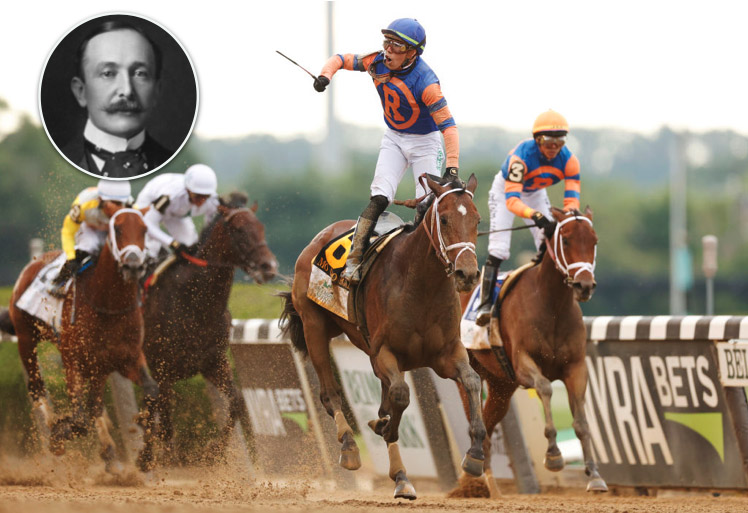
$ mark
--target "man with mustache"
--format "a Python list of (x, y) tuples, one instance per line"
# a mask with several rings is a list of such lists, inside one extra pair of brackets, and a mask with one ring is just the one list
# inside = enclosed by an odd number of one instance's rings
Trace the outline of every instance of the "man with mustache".
[(110, 19), (97, 27), (81, 42), (76, 55), (76, 74), (71, 82), (71, 88), (78, 105), (87, 109), (88, 119), (83, 133), (61, 150), (74, 164), (91, 173), (111, 178), (131, 178), (154, 170), (168, 160), (174, 152), (166, 150), (144, 130), (158, 98), (162, 64), (160, 50), (140, 29), (124, 21)]

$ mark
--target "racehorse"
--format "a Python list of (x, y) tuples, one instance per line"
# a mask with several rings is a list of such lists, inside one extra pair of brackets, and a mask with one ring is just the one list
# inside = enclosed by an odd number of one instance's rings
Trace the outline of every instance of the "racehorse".
[[(469, 350), (471, 364), (487, 383), (488, 393), (483, 411), (487, 432), (491, 433), (507, 412), (511, 397), (518, 386), (535, 389), (541, 399), (545, 414), (545, 433), (548, 443), (544, 464), (549, 471), (561, 471), (565, 462), (556, 442), (557, 433), (551, 414), (551, 380), (562, 380), (567, 389), (575, 433), (582, 445), (586, 473), (589, 478), (587, 491), (607, 491), (606, 483), (600, 476), (592, 454), (590, 433), (584, 409), (585, 394), (588, 379), (585, 361), (587, 336), (579, 301), (589, 301), (596, 286), (594, 275), (597, 237), (592, 224), (592, 212), (588, 206), (583, 214), (577, 210), (566, 212), (554, 207), (551, 212), (556, 221), (556, 227), (540, 263), (522, 272), (505, 293), (503, 300), (494, 305), (488, 334), (493, 347), (503, 343), (508, 359), (506, 372), (492, 349)], [(491, 497), (501, 495), (490, 473), (490, 435), (484, 443), (486, 479)], [(462, 296), (463, 308), (468, 304), (469, 294)]]
[(227, 199), (221, 198), (217, 216), (202, 231), (194, 255), (181, 255), (147, 289), (144, 307), (145, 335), (145, 353), (154, 377), (159, 385), (159, 395), (156, 407), (159, 414), (159, 436), (163, 442), (170, 443), (173, 437), (171, 404), (174, 398), (173, 386), (179, 380), (188, 378), (200, 373), (229, 398), (229, 419), (218, 442), (220, 449), (225, 445), (237, 420), (241, 421), (245, 430), (251, 432), (247, 408), (234, 382), (227, 354), (231, 325), (231, 316), (227, 306), (236, 267), (241, 268), (257, 282), (261, 283), (271, 280), (277, 272), (277, 260), (266, 244), (263, 225), (255, 215), (257, 204), (250, 208), (246, 206), (247, 196), (242, 193), (232, 193)]
[[(110, 218), (106, 243), (102, 248), (94, 268), (78, 275), (65, 293), (59, 338), (52, 327), (16, 307), (16, 303), (43, 267), (59, 255), (60, 251), (50, 252), (31, 262), (22, 270), (11, 295), (9, 315), (18, 340), (19, 354), (28, 375), (28, 389), (35, 409), (50, 428), (50, 450), (57, 455), (65, 454), (64, 441), (88, 433), (92, 419), (102, 447), (101, 454), (108, 472), (120, 470), (115, 458), (115, 445), (108, 431), (102, 397), (107, 377), (115, 370), (144, 388), (146, 404), (157, 396), (157, 385), (150, 376), (142, 350), (143, 322), (138, 303), (138, 279), (144, 270), (145, 258), (144, 245), (146, 228), (140, 211), (123, 207)], [(45, 386), (39, 368), (36, 349), (38, 341), (57, 340), (65, 371), (67, 389), (72, 405), (72, 414), (53, 420), (53, 410), (46, 400)], [(146, 444), (138, 459), (147, 459), (153, 425), (146, 418), (144, 428)]]
[(341, 448), (340, 466), (353, 471), (361, 466), (360, 455), (351, 428), (343, 416), (339, 384), (334, 379), (329, 352), (330, 339), (344, 332), (354, 345), (369, 355), (374, 373), (381, 381), (382, 395), (378, 418), (368, 424), (387, 444), (390, 463), (389, 476), (396, 484), (394, 497), (414, 500), (417, 494), (408, 479), (399, 453), (398, 430), (402, 415), (409, 403), (409, 388), (404, 379), (404, 371), (429, 366), (441, 377), (456, 380), (464, 385), (470, 400), (470, 432), (472, 444), (461, 464), (466, 472), (479, 476), (482, 472), (485, 431), (480, 408), (480, 378), (470, 366), (467, 353), (460, 339), (460, 303), (457, 291), (471, 290), (478, 278), (478, 267), (474, 250), (479, 216), (472, 199), (478, 181), (472, 174), (466, 185), (459, 180), (442, 185), (425, 176), (426, 181), (435, 198), (421, 223), (396, 236), (383, 249), (358, 287), (358, 293), (364, 297), (363, 314), (371, 336), (365, 337), (356, 325), (322, 308), (307, 297), (312, 261), (325, 244), (352, 228), (354, 221), (339, 221), (322, 230), (302, 252), (296, 262), (292, 291), (284, 294), (285, 306), (281, 321), (287, 321), (284, 328), (298, 350), (308, 352), (321, 384), (320, 399), (329, 415), (334, 419)]

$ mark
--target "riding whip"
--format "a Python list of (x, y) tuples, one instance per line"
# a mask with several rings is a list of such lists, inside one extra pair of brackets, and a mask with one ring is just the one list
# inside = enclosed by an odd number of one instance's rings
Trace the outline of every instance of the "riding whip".
[(277, 53), (291, 62), (300, 68), (316, 80), (318, 77), (296, 62), (281, 52), (277, 50), (276, 49), (276, 53)]

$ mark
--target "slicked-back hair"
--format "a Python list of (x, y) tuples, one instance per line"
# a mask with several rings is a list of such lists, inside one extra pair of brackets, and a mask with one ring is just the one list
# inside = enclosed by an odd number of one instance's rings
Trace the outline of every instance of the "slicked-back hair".
[(146, 39), (152, 48), (154, 54), (155, 76), (156, 80), (160, 79), (162, 64), (162, 56), (161, 51), (151, 38), (140, 28), (125, 21), (115, 19), (106, 21), (98, 25), (90, 32), (86, 36), (78, 47), (75, 57), (75, 74), (85, 83), (85, 76), (83, 68), (83, 61), (85, 52), (89, 41), (98, 35), (119, 30), (131, 30), (136, 32)]

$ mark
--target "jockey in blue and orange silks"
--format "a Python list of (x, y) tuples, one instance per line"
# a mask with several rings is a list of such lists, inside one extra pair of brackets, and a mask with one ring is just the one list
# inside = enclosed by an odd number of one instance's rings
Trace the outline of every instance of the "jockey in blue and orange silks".
[(426, 32), (417, 20), (408, 18), (394, 20), (382, 33), (385, 37), (383, 50), (365, 55), (339, 54), (329, 59), (314, 83), (315, 90), (324, 91), (333, 75), (340, 69), (368, 72), (380, 96), (387, 128), (383, 137), (374, 176), (370, 190), (370, 202), (359, 218), (355, 229), (352, 246), (342, 277), (356, 284), (360, 278), (358, 270), (367, 243), (379, 216), (393, 200), (398, 186), (408, 167), (412, 167), (413, 176), (416, 181), (416, 198), (426, 193), (417, 180), (422, 173), (438, 174), (445, 160), (442, 144), (442, 134), (446, 151), (446, 176), (457, 178), (459, 163), (459, 137), (456, 125), (441, 90), (438, 78), (421, 56), (425, 47)]
[(564, 145), (570, 127), (563, 116), (551, 109), (537, 116), (532, 130), (533, 138), (523, 141), (510, 151), (494, 181), (489, 194), (490, 230), (487, 259), (483, 269), (481, 284), (481, 300), (476, 319), (477, 325), (486, 325), (490, 319), (490, 293), (495, 282), (500, 264), (510, 257), (511, 229), (515, 216), (523, 217), (526, 224), (536, 226), (532, 230), (536, 248), (540, 248), (546, 232), (554, 226), (550, 210), (550, 203), (545, 189), (563, 179), (565, 186), (563, 206), (565, 210), (578, 209), (580, 196), (580, 170), (579, 159)]

